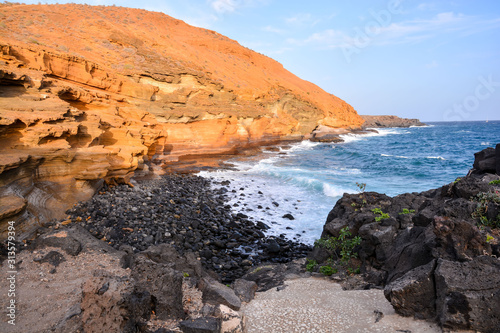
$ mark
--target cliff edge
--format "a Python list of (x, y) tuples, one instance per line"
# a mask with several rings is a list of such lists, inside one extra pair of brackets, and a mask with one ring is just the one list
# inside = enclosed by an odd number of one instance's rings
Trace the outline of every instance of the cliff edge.
[(89, 198), (103, 182), (127, 182), (137, 171), (162, 173), (166, 166), (187, 157), (230, 153), (246, 146), (284, 140), (300, 140), (308, 137), (318, 125), (333, 128), (359, 128), (364, 121), (349, 104), (289, 72), (279, 63), (213, 31), (197, 28), (161, 13), (113, 6), (63, 5), (25, 5), (0, 3), (0, 203), (0, 234), (5, 231), (6, 221), (18, 221), (18, 231), (27, 230), (27, 226), (59, 217), (72, 203)]

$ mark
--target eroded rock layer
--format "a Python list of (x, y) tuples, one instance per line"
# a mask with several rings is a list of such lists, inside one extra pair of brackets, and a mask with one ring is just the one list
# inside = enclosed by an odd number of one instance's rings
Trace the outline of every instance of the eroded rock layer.
[(213, 31), (193, 27), (162, 13), (117, 7), (77, 5), (31, 5), (1, 4), (0, 11), (2, 22), (0, 26), (0, 201), (11, 203), (0, 210), (0, 233), (4, 231), (6, 221), (16, 220), (20, 231), (31, 225), (60, 215), (70, 204), (90, 197), (103, 180), (125, 182), (138, 171), (161, 173), (165, 166), (186, 157), (230, 153), (246, 146), (281, 140), (298, 140), (309, 137), (311, 132), (320, 125), (332, 128), (357, 128), (364, 122), (349, 104), (285, 70), (278, 62), (241, 46), (236, 42)]

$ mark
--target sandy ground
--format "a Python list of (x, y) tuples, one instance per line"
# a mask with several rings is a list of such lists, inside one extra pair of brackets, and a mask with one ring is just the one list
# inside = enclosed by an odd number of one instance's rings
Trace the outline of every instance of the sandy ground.
[(290, 333), (294, 332), (309, 333), (329, 332), (344, 333), (376, 332), (433, 333), (442, 332), (438, 326), (428, 322), (402, 317), (396, 314), (390, 304), (385, 298), (382, 290), (360, 290), (344, 291), (339, 284), (322, 278), (304, 278), (286, 281), (286, 290), (278, 291), (274, 288), (265, 292), (257, 293), (255, 299), (243, 307), (243, 311), (247, 318), (248, 333), (267, 332), (267, 333), (276, 332)]

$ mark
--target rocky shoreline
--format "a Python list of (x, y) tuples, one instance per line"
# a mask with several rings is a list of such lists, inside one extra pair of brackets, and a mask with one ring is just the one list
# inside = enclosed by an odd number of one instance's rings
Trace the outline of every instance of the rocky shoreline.
[[(15, 326), (7, 326), (6, 317), (0, 319), (7, 332), (142, 332), (151, 333), (180, 332), (245, 332), (245, 317), (238, 312), (242, 303), (251, 301), (256, 291), (278, 287), (288, 276), (306, 276), (303, 258), (312, 248), (303, 244), (287, 240), (283, 237), (265, 237), (266, 226), (240, 213), (235, 215), (226, 203), (227, 183), (219, 184), (215, 190), (210, 180), (192, 175), (169, 175), (156, 179), (128, 185), (106, 186), (90, 200), (76, 205), (68, 211), (67, 219), (51, 223), (39, 229), (36, 239), (18, 244), (16, 288), (17, 292), (18, 318)], [(0, 272), (2, 277), (8, 271), (6, 259)], [(8, 298), (2, 298), (0, 306), (7, 307)]]
[[(67, 217), (39, 229), (36, 239), (19, 244), (17, 288), (17, 300), (26, 316), (19, 319), (19, 325), (8, 332), (67, 332), (108, 331), (157, 333), (172, 332), (245, 332), (245, 317), (239, 310), (244, 302), (251, 302), (256, 292), (282, 286), (286, 279), (327, 275), (320, 268), (331, 264), (332, 252), (317, 245), (312, 251), (309, 246), (280, 237), (266, 237), (267, 225), (242, 213), (235, 213), (226, 201), (236, 194), (228, 190), (230, 182), (219, 182), (189, 174), (173, 174), (126, 185), (104, 186), (91, 200), (77, 204), (67, 211)], [(500, 293), (500, 245), (499, 218), (500, 144), (476, 154), (474, 166), (468, 175), (440, 188), (420, 193), (407, 193), (393, 198), (361, 189), (359, 194), (344, 194), (327, 217), (322, 237), (338, 236), (343, 228), (349, 227), (353, 235), (361, 237), (361, 244), (353, 250), (359, 254), (360, 275), (353, 270), (339, 270), (328, 278), (341, 283), (344, 289), (384, 289), (386, 297), (398, 314), (436, 322), (445, 329), (495, 332), (500, 323), (498, 304)], [(315, 268), (308, 267), (305, 256), (318, 262)], [(39, 304), (61, 304), (56, 310)], [(2, 274), (7, 272), (5, 260)], [(7, 306), (3, 298), (0, 306)]]
[(205, 269), (215, 271), (224, 283), (230, 283), (242, 276), (252, 267), (265, 263), (285, 263), (305, 256), (311, 250), (310, 246), (286, 239), (283, 234), (279, 237), (266, 236), (265, 231), (270, 227), (242, 213), (235, 214), (227, 203), (228, 189), (229, 181), (223, 182), (218, 189), (213, 189), (210, 180), (194, 175), (177, 175), (173, 174), (136, 184), (133, 188), (127, 185), (107, 186), (89, 201), (78, 204), (68, 211), (68, 219), (61, 224), (80, 224), (97, 238), (107, 242), (115, 248), (135, 253), (145, 250), (152, 245), (170, 244), (181, 254), (189, 252), (196, 253)]

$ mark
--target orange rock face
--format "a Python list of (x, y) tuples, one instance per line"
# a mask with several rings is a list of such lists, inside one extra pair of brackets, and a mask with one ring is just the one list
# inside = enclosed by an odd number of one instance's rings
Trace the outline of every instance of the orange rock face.
[(77, 5), (22, 5), (0, 4), (0, 202), (15, 202), (17, 209), (6, 209), (0, 224), (0, 233), (7, 220), (15, 220), (26, 226), (61, 215), (68, 205), (91, 196), (103, 180), (125, 182), (138, 170), (161, 172), (164, 166), (186, 156), (227, 153), (246, 146), (280, 140), (298, 140), (309, 137), (311, 132), (320, 125), (332, 128), (357, 128), (364, 122), (349, 104), (285, 70), (278, 62), (241, 46), (236, 42), (213, 31), (193, 27), (161, 13), (129, 8)]

